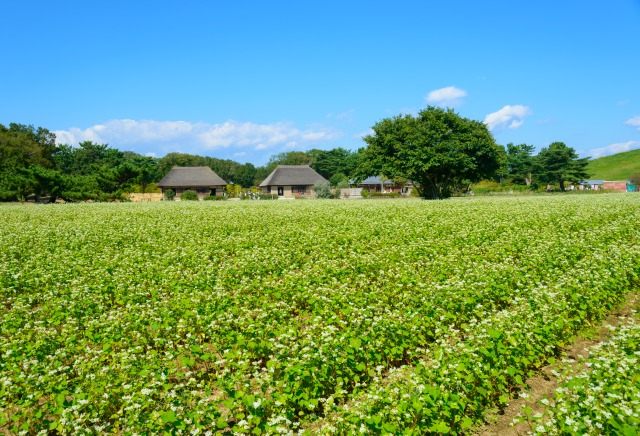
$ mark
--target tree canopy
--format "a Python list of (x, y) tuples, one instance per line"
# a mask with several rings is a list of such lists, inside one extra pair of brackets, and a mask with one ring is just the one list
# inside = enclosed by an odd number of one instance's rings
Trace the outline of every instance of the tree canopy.
[(37, 165), (45, 167), (49, 167), (53, 166), (52, 157), (57, 151), (57, 147), (55, 141), (56, 137), (53, 133), (46, 129), (39, 127), (37, 129), (30, 125), (11, 123), (8, 128), (0, 123), (0, 157), (0, 170)]
[(419, 112), (418, 116), (404, 115), (384, 119), (373, 126), (374, 134), (366, 136), (364, 140), (368, 145), (364, 152), (360, 168), (360, 174), (383, 174), (390, 179), (401, 177), (411, 180), (422, 198), (439, 199), (450, 197), (455, 191), (463, 189), (470, 184), (490, 177), (499, 169), (504, 158), (504, 150), (496, 144), (493, 137), (484, 123), (461, 117), (451, 109), (442, 109), (431, 106)]
[(532, 174), (534, 163), (534, 158), (533, 153), (535, 149), (534, 145), (520, 144), (516, 145), (509, 143), (506, 147), (506, 176), (511, 178), (511, 183), (531, 185), (532, 181)]
[(587, 179), (590, 175), (585, 171), (588, 164), (588, 158), (580, 158), (574, 149), (566, 146), (563, 142), (554, 142), (547, 147), (542, 149), (535, 158), (534, 165), (535, 171), (540, 181), (544, 183), (558, 183), (563, 192), (565, 188), (564, 182), (578, 182), (582, 180)]

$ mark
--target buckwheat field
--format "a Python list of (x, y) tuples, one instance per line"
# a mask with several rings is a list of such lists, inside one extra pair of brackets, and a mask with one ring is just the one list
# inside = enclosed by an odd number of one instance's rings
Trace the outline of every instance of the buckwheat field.
[[(0, 433), (43, 434), (154, 433), (185, 434), (396, 434), (469, 433), (483, 421), (488, 411), (505, 407), (539, 368), (555, 360), (581, 329), (596, 324), (638, 290), (640, 269), (640, 195), (607, 194), (578, 196), (454, 199), (446, 201), (376, 200), (349, 201), (179, 202), (21, 206), (0, 205)], [(572, 405), (591, 397), (599, 410), (579, 432), (615, 434), (619, 425), (638, 430), (639, 373), (632, 368), (619, 382), (633, 387), (620, 407), (615, 399), (587, 392), (585, 398), (561, 397)], [(591, 362), (600, 371), (584, 374), (585, 384), (598, 386), (612, 367), (637, 368), (640, 330), (631, 325)], [(557, 411), (540, 432), (575, 423), (577, 419)]]

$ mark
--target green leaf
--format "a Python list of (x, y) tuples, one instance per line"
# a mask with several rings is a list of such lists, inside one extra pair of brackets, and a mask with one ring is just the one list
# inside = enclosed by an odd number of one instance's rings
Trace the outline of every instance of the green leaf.
[(173, 423), (177, 421), (177, 419), (176, 415), (174, 411), (170, 410), (161, 414), (161, 419), (166, 423)]
[(395, 425), (391, 423), (386, 423), (382, 425), (382, 428), (386, 431), (390, 433), (394, 433), (396, 429), (396, 425)]
[(226, 420), (222, 417), (219, 417), (216, 421), (216, 426), (218, 429), (222, 429), (228, 426), (228, 424)]
[(492, 329), (488, 329), (488, 333), (492, 339), (500, 339), (503, 334), (503, 332), (498, 330)]
[(430, 428), (432, 429), (431, 430), (437, 433), (444, 434), (448, 434), (450, 431), (450, 427), (444, 422), (440, 421)]
[(467, 417), (463, 417), (462, 421), (461, 422), (461, 426), (463, 429), (467, 429), (471, 427), (473, 425), (473, 421), (471, 418)]

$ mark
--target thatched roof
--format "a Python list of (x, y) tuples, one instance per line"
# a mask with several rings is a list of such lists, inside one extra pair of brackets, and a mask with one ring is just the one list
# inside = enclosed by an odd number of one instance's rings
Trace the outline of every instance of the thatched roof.
[(272, 186), (309, 185), (313, 185), (318, 182), (327, 182), (327, 180), (310, 167), (307, 165), (280, 165), (258, 186), (263, 187)]
[(227, 183), (214, 172), (211, 168), (204, 166), (198, 167), (173, 167), (169, 173), (158, 183), (158, 187), (164, 188), (181, 187), (187, 188), (190, 187), (210, 187), (227, 185)]

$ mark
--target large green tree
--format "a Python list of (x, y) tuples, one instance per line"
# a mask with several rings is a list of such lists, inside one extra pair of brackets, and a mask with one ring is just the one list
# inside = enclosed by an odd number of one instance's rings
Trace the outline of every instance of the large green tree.
[(561, 190), (565, 191), (565, 182), (577, 182), (586, 179), (590, 176), (586, 171), (589, 158), (580, 158), (574, 149), (566, 146), (563, 142), (554, 142), (546, 148), (543, 148), (535, 158), (534, 169), (535, 173), (540, 181), (544, 183), (558, 183)]
[(532, 174), (534, 163), (533, 153), (535, 149), (534, 145), (520, 144), (516, 145), (509, 143), (506, 147), (506, 157), (507, 177), (509, 177), (513, 183), (531, 185), (532, 179)]
[(321, 175), (327, 179), (329, 179), (337, 174), (343, 174), (349, 176), (353, 172), (357, 165), (357, 153), (356, 153), (340, 147), (329, 150), (325, 150), (313, 149), (308, 152), (313, 158), (311, 165), (311, 167)]
[(35, 165), (46, 167), (53, 167), (52, 159), (58, 150), (55, 140), (56, 138), (55, 134), (44, 128), (40, 127), (36, 128), (30, 125), (29, 126), (11, 122), (8, 128), (0, 123), (0, 157), (0, 170)]
[(361, 160), (359, 174), (383, 174), (389, 178), (403, 177), (412, 181), (420, 196), (430, 199), (440, 199), (449, 197), (456, 191), (463, 189), (470, 184), (491, 177), (500, 167), (504, 159), (504, 149), (498, 145), (484, 123), (459, 116), (451, 109), (443, 109), (431, 106), (419, 112), (418, 116), (404, 115), (384, 119), (372, 126), (374, 133), (363, 138), (368, 145)]
[(291, 151), (287, 152), (282, 152), (278, 154), (271, 156), (269, 161), (267, 164), (270, 173), (272, 171), (279, 165), (307, 165), (312, 164), (313, 158), (308, 152), (302, 151)]
[(7, 128), (0, 123), (0, 200), (6, 201), (23, 200), (27, 197), (34, 194), (38, 196), (51, 195), (54, 200), (60, 187), (61, 175), (54, 168), (54, 157), (60, 151), (55, 142), (55, 134), (44, 128), (12, 123)]

